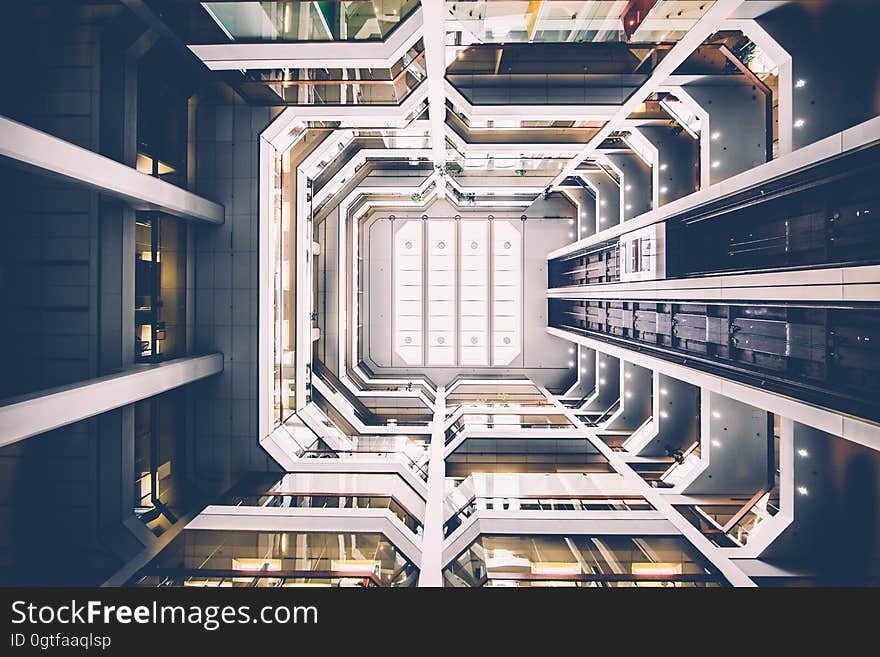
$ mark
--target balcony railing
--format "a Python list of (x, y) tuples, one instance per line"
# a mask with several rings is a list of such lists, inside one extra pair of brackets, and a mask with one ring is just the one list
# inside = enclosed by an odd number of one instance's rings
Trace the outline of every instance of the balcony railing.
[(398, 517), (408, 529), (417, 535), (422, 535), (423, 523), (403, 505), (390, 495), (364, 494), (348, 494), (317, 492), (266, 491), (258, 494), (239, 496), (230, 503), (236, 506), (248, 506), (294, 508), (337, 508), (360, 509), (388, 509)]
[(534, 495), (502, 496), (495, 497), (473, 496), (453, 513), (444, 524), (444, 536), (448, 536), (479, 509), (522, 511), (569, 511), (573, 512), (594, 511), (649, 511), (655, 508), (641, 495), (622, 495), (610, 496), (606, 495), (536, 494)]
[[(445, 445), (449, 444), (462, 432), (468, 430), (503, 430), (516, 431), (526, 429), (568, 429), (574, 427), (565, 415), (532, 415), (526, 414), (520, 415), (516, 413), (516, 409), (511, 409), (511, 412), (503, 415), (481, 414), (472, 414), (462, 415), (446, 432)], [(518, 416), (522, 420), (515, 420)]]
[(399, 451), (367, 450), (330, 450), (310, 449), (303, 452), (303, 458), (323, 458), (356, 459), (364, 461), (386, 460), (399, 462), (405, 465), (424, 481), (428, 479), (427, 464), (427, 452), (424, 459), (417, 460), (405, 452)]

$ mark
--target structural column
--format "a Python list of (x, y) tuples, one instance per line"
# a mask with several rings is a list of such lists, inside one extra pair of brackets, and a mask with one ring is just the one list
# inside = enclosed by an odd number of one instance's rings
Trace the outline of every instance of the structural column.
[(442, 386), (437, 392), (429, 453), (427, 495), (422, 542), (422, 557), (419, 581), (419, 587), (443, 587), (442, 566), (444, 510), (445, 476), (445, 460), (444, 456), (446, 411), (446, 390)]

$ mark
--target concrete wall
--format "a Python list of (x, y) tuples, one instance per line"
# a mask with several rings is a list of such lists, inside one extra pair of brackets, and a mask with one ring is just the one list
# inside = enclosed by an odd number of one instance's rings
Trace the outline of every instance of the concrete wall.
[[(19, 373), (0, 380), (0, 398), (93, 377), (98, 371), (100, 232), (98, 194), (3, 165), (0, 169), (0, 186), (4, 201), (0, 214), (0, 227), (4, 235), (0, 249), (0, 303), (13, 322), (3, 322), (0, 333), (0, 370)], [(100, 149), (101, 33), (106, 23), (119, 11), (119, 7), (87, 8), (54, 4), (14, 3), (25, 6), (4, 7), (3, 50), (16, 62), (22, 55), (14, 49), (27, 46), (28, 64), (8, 67), (7, 90), (0, 101), (0, 113), (90, 150)]]
[(854, 0), (838, 0), (830, 3), (790, 3), (761, 16), (757, 21), (792, 57), (793, 81), (803, 80), (806, 84), (793, 90), (793, 119), (803, 119), (804, 125), (793, 130), (793, 145), (796, 149), (867, 120), (878, 114), (878, 95), (880, 91), (880, 63), (873, 48), (877, 38), (877, 3)]
[(621, 213), (624, 221), (640, 215), (652, 209), (652, 168), (631, 151), (607, 155), (609, 159), (621, 172), (623, 177), (625, 203)]
[(865, 586), (871, 577), (878, 578), (877, 564), (880, 552), (880, 456), (876, 451), (799, 423), (794, 423), (794, 521), (760, 557), (764, 560), (814, 575), (818, 585), (839, 586)]
[(338, 346), (339, 320), (338, 306), (339, 300), (339, 208), (332, 210), (315, 228), (315, 240), (321, 245), (321, 253), (313, 259), (315, 267), (316, 302), (315, 307), (318, 314), (318, 326), (321, 332), (320, 338), (314, 345), (316, 358), (321, 361), (334, 373), (339, 369), (339, 350)]
[(193, 449), (194, 479), (208, 493), (217, 493), (233, 484), (241, 473), (275, 468), (257, 440), (257, 332), (258, 292), (257, 280), (258, 190), (257, 168), (259, 135), (272, 119), (269, 108), (248, 107), (225, 86), (206, 90), (195, 104), (196, 148), (195, 192), (223, 204), (226, 209), (226, 222), (221, 226), (195, 226), (195, 326), (194, 347), (197, 352), (221, 351), (225, 356), (224, 373), (193, 386), (196, 400)]
[(767, 161), (767, 150), (768, 140), (773, 138), (768, 134), (766, 97), (763, 92), (743, 76), (707, 76), (697, 82), (686, 85), (685, 89), (709, 115), (710, 133), (719, 135), (717, 139), (710, 139), (710, 184), (715, 184), (732, 176), (751, 169)]
[(26, 584), (31, 585), (97, 585), (121, 564), (98, 539), (98, 514), (95, 502), (98, 461), (96, 457), (99, 440), (99, 418), (92, 418), (0, 449), (0, 582), (4, 585)]
[(665, 164), (667, 168), (659, 173), (659, 201), (660, 205), (676, 200), (699, 189), (700, 172), (699, 168), (700, 156), (699, 152), (700, 144), (685, 131), (677, 131), (666, 126), (643, 126), (638, 129), (658, 150), (661, 165)]
[(658, 405), (659, 413), (654, 419), (658, 428), (657, 435), (647, 443), (643, 449), (637, 453), (641, 456), (667, 456), (667, 447), (671, 450), (679, 449), (683, 451), (700, 438), (700, 388), (671, 377), (661, 374), (659, 378), (659, 391), (654, 392), (659, 395)]
[(685, 494), (724, 494), (750, 497), (768, 484), (768, 412), (715, 393), (706, 392), (704, 398), (708, 396), (708, 408), (703, 410), (702, 424), (707, 433), (701, 443), (701, 458), (709, 461), (708, 466), (685, 490)]

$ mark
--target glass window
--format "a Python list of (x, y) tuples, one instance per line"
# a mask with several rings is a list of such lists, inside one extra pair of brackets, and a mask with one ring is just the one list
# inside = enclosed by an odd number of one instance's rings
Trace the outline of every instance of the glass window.
[(715, 586), (725, 584), (724, 580), (686, 539), (676, 536), (543, 536), (483, 535), (443, 571), (446, 586), (579, 586), (583, 587), (626, 586)]
[(136, 220), (135, 287), (136, 304), (135, 321), (135, 359), (142, 362), (153, 362), (183, 355), (187, 352), (186, 341), (186, 315), (187, 235), (188, 227), (186, 223), (157, 213), (139, 213)]
[(134, 512), (156, 535), (160, 535), (175, 522), (187, 507), (184, 462), (185, 457), (186, 413), (185, 390), (176, 390), (136, 403), (134, 409), (135, 431), (134, 450)]
[(352, 0), (354, 1), (330, 2), (205, 2), (201, 5), (230, 40), (259, 41), (358, 41), (383, 39), (417, 7), (419, 0)]
[(211, 586), (230, 587), (243, 586), (276, 587), (300, 586), (353, 587), (391, 586), (396, 587), (416, 586), (418, 571), (383, 535), (375, 533), (276, 532), (198, 530), (184, 530), (130, 583), (137, 586)]

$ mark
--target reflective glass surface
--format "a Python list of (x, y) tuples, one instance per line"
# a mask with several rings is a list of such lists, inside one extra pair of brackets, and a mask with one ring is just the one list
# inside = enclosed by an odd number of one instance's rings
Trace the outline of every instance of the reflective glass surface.
[(417, 7), (418, 0), (369, 0), (371, 1), (313, 2), (203, 2), (203, 7), (227, 36), (230, 40), (261, 41), (355, 41), (383, 39)]
[(631, 3), (609, 0), (570, 2), (549, 2), (470, 0), (449, 0), (446, 4), (451, 17), (457, 22), (463, 34), (462, 42), (476, 41), (486, 43), (535, 42), (610, 42), (614, 41), (653, 42), (679, 40), (714, 3), (710, 0), (659, 0), (645, 17), (630, 9)]
[(585, 586), (589, 587), (622, 586), (711, 586), (724, 584), (724, 578), (712, 571), (697, 550), (682, 537), (670, 536), (511, 536), (483, 535), (444, 570), (445, 586)]
[(176, 586), (264, 587), (317, 585), (343, 587), (398, 586), (414, 586), (419, 572), (384, 536), (374, 533), (311, 533), (197, 530), (185, 530), (144, 569), (129, 584), (143, 587)]

